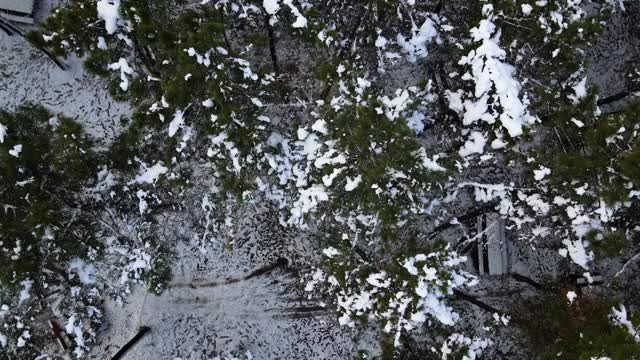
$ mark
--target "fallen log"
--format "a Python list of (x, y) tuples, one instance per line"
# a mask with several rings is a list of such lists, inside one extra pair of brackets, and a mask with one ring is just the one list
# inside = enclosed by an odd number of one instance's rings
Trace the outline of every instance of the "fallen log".
[(183, 288), (187, 287), (195, 289), (195, 288), (214, 287), (233, 284), (242, 281), (247, 280), (264, 275), (276, 269), (281, 268), (287, 268), (289, 261), (285, 258), (279, 258), (273, 263), (269, 264), (257, 269), (252, 271), (246, 275), (241, 277), (231, 278), (227, 278), (223, 281), (201, 282), (182, 283), (178, 283), (170, 284), (169, 287), (174, 288)]
[(112, 360), (117, 360), (121, 359), (124, 354), (128, 351), (140, 340), (151, 330), (149, 327), (143, 326), (144, 327), (140, 327), (138, 333), (126, 344), (112, 357)]
[(262, 268), (253, 271), (242, 279), (246, 280), (259, 276), (263, 275), (276, 269), (277, 268), (283, 268), (287, 266), (289, 261), (285, 258), (278, 258), (275, 262)]
[(627, 91), (623, 91), (612, 95), (598, 100), (597, 103), (598, 106), (608, 105), (608, 104), (619, 101), (625, 98), (631, 94)]

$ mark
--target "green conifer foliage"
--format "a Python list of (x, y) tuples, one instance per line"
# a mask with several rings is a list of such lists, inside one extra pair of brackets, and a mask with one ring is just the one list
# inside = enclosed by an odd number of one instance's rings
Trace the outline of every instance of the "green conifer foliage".
[[(167, 128), (178, 112), (185, 118), (185, 126), (195, 130), (191, 142), (202, 141), (204, 137), (222, 135), (226, 140), (224, 145), (238, 150), (240, 159), (250, 158), (255, 148), (265, 137), (265, 123), (257, 119), (261, 112), (259, 108), (252, 100), (270, 80), (253, 68), (231, 44), (226, 36), (222, 10), (213, 6), (202, 6), (192, 10), (177, 11), (179, 1), (167, 0), (152, 2), (138, 0), (130, 1), (120, 8), (119, 28), (115, 33), (109, 34), (95, 12), (95, 0), (76, 0), (58, 11), (42, 24), (41, 30), (32, 33), (29, 38), (37, 44), (66, 56), (73, 54), (80, 56), (87, 55), (84, 66), (89, 72), (107, 78), (111, 94), (118, 100), (130, 100), (135, 108), (130, 128), (115, 141), (112, 153), (113, 166), (120, 170), (132, 170), (135, 166), (134, 157), (144, 160), (155, 155), (158, 147), (162, 147), (167, 165), (174, 156), (183, 157), (190, 155), (191, 151), (176, 150), (181, 133), (167, 136)], [(237, 173), (232, 167), (229, 155), (225, 149), (209, 159), (216, 167), (225, 188), (239, 194), (248, 187), (246, 173)], [(113, 69), (113, 65), (124, 61), (133, 73), (125, 73)], [(65, 24), (75, 20), (75, 26), (69, 28)], [(206, 155), (207, 147), (198, 146)], [(128, 80), (123, 87), (123, 76)], [(93, 9), (85, 14), (87, 8)]]
[[(519, 311), (515, 312), (513, 319), (524, 332), (530, 351), (541, 359), (551, 359), (584, 360), (603, 357), (614, 360), (637, 359), (640, 354), (640, 345), (628, 331), (625, 327), (615, 324), (612, 320), (611, 315), (615, 302), (594, 297), (586, 296), (581, 296), (571, 304), (564, 296), (552, 295), (545, 295), (523, 302)], [(638, 314), (632, 315), (630, 321), (637, 324)]]
[(354, 191), (337, 190), (342, 195), (335, 198), (337, 202), (334, 207), (340, 209), (359, 210), (368, 214), (378, 214), (383, 224), (393, 226), (404, 217), (408, 216), (407, 212), (422, 205), (423, 196), (431, 191), (435, 194), (435, 184), (445, 176), (424, 167), (420, 155), (420, 146), (413, 131), (408, 127), (405, 119), (390, 120), (376, 110), (383, 106), (372, 97), (367, 105), (350, 105), (337, 112), (330, 111), (326, 118), (333, 119), (327, 139), (337, 139), (337, 146), (343, 153), (348, 154), (348, 163), (344, 166), (331, 166), (323, 169), (322, 176), (330, 175), (337, 168), (347, 168), (337, 178), (336, 183), (341, 183), (347, 178), (362, 177), (362, 181)]
[(0, 283), (4, 284), (29, 277), (45, 268), (63, 266), (71, 257), (84, 257), (93, 243), (94, 229), (92, 220), (83, 210), (86, 205), (79, 196), (92, 179), (95, 168), (95, 155), (91, 148), (91, 142), (84, 133), (82, 127), (71, 119), (52, 116), (45, 108), (26, 104), (14, 112), (0, 111), (0, 122), (7, 130), (4, 140), (0, 145), (0, 213), (0, 262), (4, 265), (0, 271)]

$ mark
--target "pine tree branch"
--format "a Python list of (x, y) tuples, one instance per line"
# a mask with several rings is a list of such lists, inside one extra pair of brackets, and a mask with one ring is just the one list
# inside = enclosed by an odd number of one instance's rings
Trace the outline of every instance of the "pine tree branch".
[(552, 291), (552, 289), (541, 284), (530, 278), (520, 274), (516, 273), (512, 273), (511, 275), (516, 281), (528, 284), (538, 290), (543, 291)]
[(229, 51), (233, 52), (233, 48), (231, 44), (227, 35), (226, 25), (224, 16), (224, 12), (221, 8), (220, 13), (220, 20), (222, 25), (223, 33), (223, 37), (226, 45)]
[(503, 312), (499, 310), (498, 309), (487, 304), (470, 295), (464, 293), (454, 288), (453, 292), (456, 297), (462, 300), (469, 302), (490, 313), (497, 313), (499, 314)]

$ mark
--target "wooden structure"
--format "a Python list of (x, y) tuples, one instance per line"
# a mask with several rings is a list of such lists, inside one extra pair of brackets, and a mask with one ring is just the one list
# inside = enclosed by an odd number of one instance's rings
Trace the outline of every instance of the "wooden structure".
[(510, 273), (510, 255), (511, 251), (509, 242), (505, 235), (505, 225), (504, 220), (497, 214), (491, 213), (478, 216), (477, 221), (477, 251), (473, 251), (474, 255), (474, 265), (479, 275), (504, 275)]
[(34, 22), (33, 16), (34, 4), (34, 0), (0, 0), (0, 17), (7, 20), (24, 23), (33, 24)]
[(579, 275), (575, 275), (574, 278), (575, 283), (578, 288), (592, 287), (593, 286), (602, 285), (603, 281), (603, 279), (601, 275), (595, 274), (591, 276), (591, 282), (586, 278), (583, 276)]
[(48, 322), (50, 328), (53, 335), (56, 339), (62, 350), (66, 351), (73, 348), (74, 344), (67, 334), (64, 326), (62, 322), (55, 318), (51, 318)]

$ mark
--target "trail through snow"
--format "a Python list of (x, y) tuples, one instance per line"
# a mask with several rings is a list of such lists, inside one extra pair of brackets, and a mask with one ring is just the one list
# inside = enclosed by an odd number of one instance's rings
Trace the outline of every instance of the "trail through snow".
[[(296, 276), (281, 268), (277, 268), (269, 273), (229, 283), (225, 279), (201, 279), (193, 283), (216, 283), (209, 286), (186, 286), (180, 281), (157, 297), (140, 288), (128, 299), (129, 303), (123, 309), (107, 302), (107, 316), (111, 321), (111, 326), (103, 336), (105, 346), (98, 346), (92, 354), (93, 359), (109, 358), (136, 333), (141, 326), (151, 327), (151, 331), (127, 353), (126, 360), (158, 359), (175, 359), (188, 360), (222, 358), (236, 356), (244, 359), (249, 354), (254, 359), (348, 359), (360, 349), (371, 347), (357, 342), (357, 333), (337, 325), (335, 315), (319, 306), (319, 302), (298, 297), (289, 286), (298, 280)], [(245, 278), (248, 272), (229, 277), (236, 279)]]

